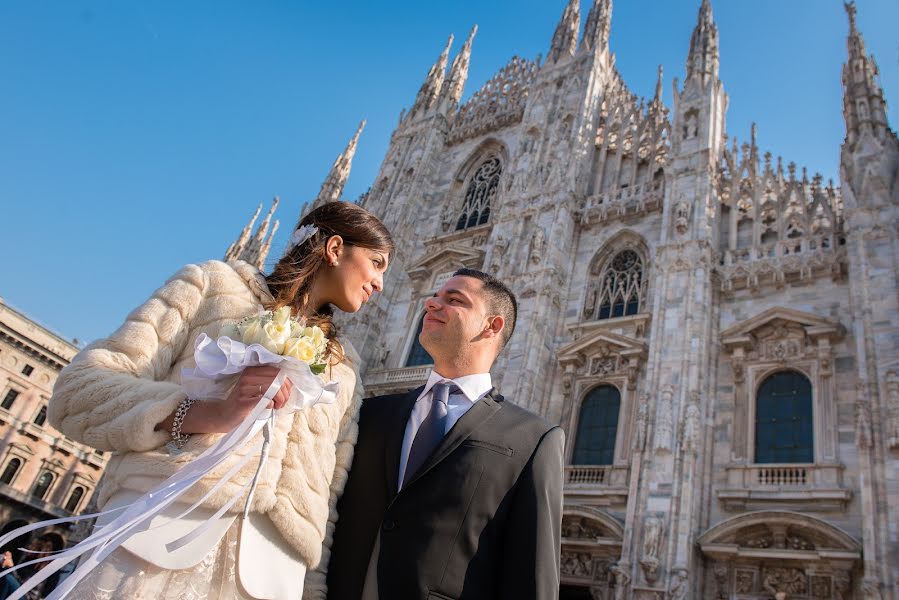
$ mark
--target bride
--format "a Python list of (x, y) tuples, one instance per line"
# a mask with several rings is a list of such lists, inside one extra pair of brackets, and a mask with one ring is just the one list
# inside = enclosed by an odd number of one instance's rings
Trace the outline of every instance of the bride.
[[(354, 313), (380, 289), (394, 244), (388, 231), (373, 215), (351, 202), (330, 202), (311, 212), (298, 224), (315, 233), (291, 247), (268, 276), (246, 263), (212, 261), (184, 267), (133, 312), (111, 336), (88, 345), (59, 375), (49, 406), (49, 422), (68, 437), (113, 454), (96, 497), (101, 511), (123, 506), (155, 487), (239, 424), (252, 409), (278, 373), (274, 367), (251, 367), (243, 371), (227, 399), (188, 398), (179, 384), (181, 369), (193, 367), (193, 342), (201, 332), (215, 338), (223, 325), (266, 310), (290, 306), (293, 314), (321, 327), (328, 337), (328, 368), (322, 377), (340, 383), (335, 403), (321, 404), (276, 419), (269, 458), (262, 470), (246, 523), (239, 516), (242, 499), (194, 544), (170, 553), (146, 535), (167, 535), (174, 540), (215, 514), (253, 476), (257, 463), (250, 459), (224, 487), (214, 492), (201, 506), (198, 517), (133, 536), (81, 581), (70, 596), (81, 599), (266, 599), (325, 598), (325, 574), (338, 501), (351, 464), (362, 392), (358, 383), (358, 356), (338, 340), (332, 320), (332, 308)], [(238, 452), (192, 487), (166, 515), (173, 517), (204, 496), (241, 457)], [(290, 395), (289, 379), (274, 398), (275, 409), (281, 407)], [(175, 456), (166, 448), (174, 443), (184, 452)]]

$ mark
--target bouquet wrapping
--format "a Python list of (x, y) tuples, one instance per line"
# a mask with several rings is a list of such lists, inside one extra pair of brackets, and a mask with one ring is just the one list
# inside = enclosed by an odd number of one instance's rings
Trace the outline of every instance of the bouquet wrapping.
[[(210, 518), (185, 536), (164, 546), (169, 551), (174, 551), (198, 538), (247, 493), (243, 514), (248, 513), (259, 476), (266, 461), (276, 413), (286, 414), (322, 403), (334, 403), (338, 387), (336, 382), (325, 383), (319, 376), (326, 368), (327, 340), (322, 330), (291, 317), (289, 307), (274, 311), (267, 311), (223, 327), (215, 340), (204, 333), (198, 336), (194, 345), (195, 368), (182, 369), (182, 386), (189, 398), (212, 400), (225, 398), (243, 369), (254, 366), (277, 366), (280, 372), (243, 421), (167, 479), (129, 505), (98, 513), (45, 521), (22, 527), (0, 537), (0, 546), (22, 535), (41, 528), (116, 514), (107, 524), (73, 547), (38, 557), (0, 572), (0, 577), (21, 567), (42, 562), (49, 562), (10, 596), (8, 600), (17, 600), (72, 560), (82, 557), (77, 569), (48, 596), (48, 600), (64, 599), (85, 576), (135, 533), (149, 531), (163, 525), (149, 526), (154, 517), (177, 501), (182, 494), (236, 452), (248, 446), (250, 450), (201, 498), (182, 512), (174, 520), (186, 517), (229, 481), (246, 464), (254, 458), (259, 461), (254, 477)], [(287, 404), (277, 411), (267, 407), (288, 377), (293, 385)], [(168, 444), (172, 454), (180, 452), (173, 444)], [(260, 429), (263, 433), (261, 441), (256, 439)]]

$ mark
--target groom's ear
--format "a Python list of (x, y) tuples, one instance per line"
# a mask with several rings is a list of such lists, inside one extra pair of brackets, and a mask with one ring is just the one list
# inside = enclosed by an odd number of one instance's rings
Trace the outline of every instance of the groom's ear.
[(345, 245), (341, 236), (337, 235), (333, 235), (326, 241), (325, 250), (325, 257), (327, 263), (334, 264), (339, 259), (343, 251)]
[(505, 321), (503, 317), (499, 315), (493, 315), (495, 316), (488, 317), (487, 324), (483, 334), (485, 338), (499, 337), (505, 326)]

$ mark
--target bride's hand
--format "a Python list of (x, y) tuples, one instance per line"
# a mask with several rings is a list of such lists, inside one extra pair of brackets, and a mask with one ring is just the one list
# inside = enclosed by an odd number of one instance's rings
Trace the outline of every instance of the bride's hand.
[[(229, 395), (225, 400), (214, 402), (198, 402), (192, 405), (182, 423), (181, 433), (228, 433), (243, 421), (256, 405), (278, 374), (279, 369), (275, 367), (259, 366), (245, 369)], [(293, 384), (287, 379), (275, 395), (273, 401), (269, 403), (268, 408), (281, 408), (289, 399)], [(170, 431), (172, 425), (174, 413), (157, 425), (156, 430)]]

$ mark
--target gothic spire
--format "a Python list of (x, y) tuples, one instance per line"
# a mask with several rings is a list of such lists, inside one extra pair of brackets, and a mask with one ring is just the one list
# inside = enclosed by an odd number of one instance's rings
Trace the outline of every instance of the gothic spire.
[(699, 11), (697, 24), (692, 34), (687, 62), (687, 80), (698, 78), (705, 84), (709, 78), (717, 80), (719, 72), (719, 54), (718, 31), (713, 19), (712, 10), (709, 0), (703, 0)]
[(249, 241), (251, 233), (262, 207), (261, 202), (257, 207), (250, 221), (245, 225), (237, 239), (229, 247), (223, 259), (227, 261), (239, 259), (241, 254)]
[(662, 97), (663, 73), (663, 66), (659, 63), (657, 74), (657, 80), (653, 102), (661, 103)]
[(569, 1), (555, 30), (552, 41), (550, 52), (548, 58), (548, 62), (557, 62), (563, 57), (573, 55), (577, 45), (578, 30), (580, 25), (579, 0), (569, 0)]
[(360, 135), (366, 124), (366, 120), (363, 119), (353, 136), (342, 153), (337, 157), (321, 187), (320, 191), (310, 210), (328, 202), (338, 201), (342, 195), (343, 189), (349, 176), (354, 156)]
[(843, 3), (849, 20), (849, 32), (847, 41), (848, 57), (842, 72), (844, 115), (846, 126), (846, 141), (852, 144), (863, 131), (872, 132), (877, 138), (882, 138), (887, 130), (886, 108), (882, 89), (878, 81), (879, 72), (873, 56), (866, 54), (864, 40), (857, 27), (855, 0)]
[(581, 42), (582, 48), (593, 49), (602, 49), (608, 47), (610, 34), (613, 0), (594, 0), (586, 20), (583, 38)]
[(427, 110), (434, 104), (438, 97), (444, 82), (449, 53), (454, 37), (451, 33), (446, 44), (438, 58), (429, 70), (425, 80), (419, 91), (413, 106), (408, 115), (419, 114)]
[[(271, 245), (272, 240), (280, 224), (276, 219), (272, 225), (271, 219), (279, 203), (279, 198), (275, 196), (266, 217), (256, 230), (254, 236), (250, 234), (261, 210), (262, 204), (258, 205), (253, 217), (243, 229), (238, 239), (230, 245), (224, 257), (224, 261), (242, 260), (262, 269)], [(268, 230), (271, 224), (271, 231)]]
[(449, 78), (445, 81), (441, 95), (446, 98), (448, 107), (453, 108), (457, 105), (461, 98), (467, 78), (470, 61), (472, 43), (478, 28), (476, 23), (472, 28), (462, 48), (453, 61), (450, 70)]

